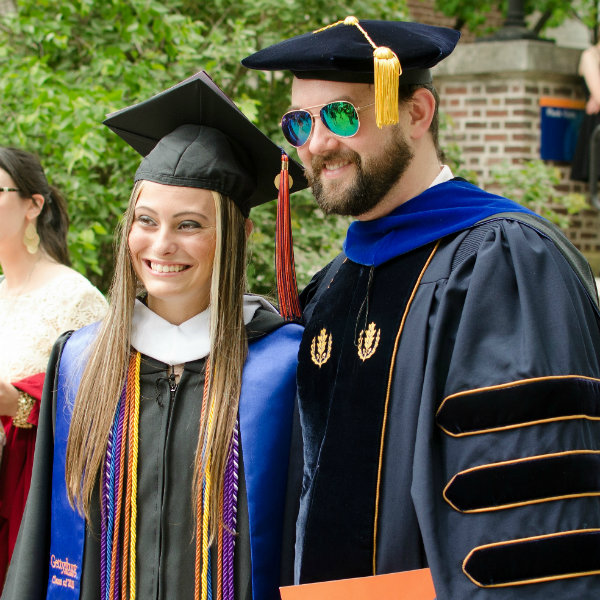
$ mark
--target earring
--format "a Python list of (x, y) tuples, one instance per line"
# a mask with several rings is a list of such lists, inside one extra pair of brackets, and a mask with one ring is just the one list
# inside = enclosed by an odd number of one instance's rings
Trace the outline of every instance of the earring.
[(24, 237), (24, 244), (28, 252), (33, 255), (38, 251), (39, 246), (40, 242), (40, 238), (38, 234), (35, 225), (30, 221), (25, 230)]

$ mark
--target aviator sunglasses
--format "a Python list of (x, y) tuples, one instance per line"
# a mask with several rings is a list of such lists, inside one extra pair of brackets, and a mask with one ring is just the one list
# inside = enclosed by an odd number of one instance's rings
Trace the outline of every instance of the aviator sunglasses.
[(345, 138), (354, 136), (358, 132), (360, 125), (358, 113), (362, 110), (374, 105), (374, 102), (360, 107), (356, 107), (349, 101), (334, 101), (323, 105), (317, 105), (304, 109), (292, 110), (284, 114), (280, 124), (284, 135), (288, 142), (296, 147), (301, 147), (308, 141), (314, 126), (314, 115), (308, 110), (320, 107), (319, 115), (322, 122), (334, 135)]

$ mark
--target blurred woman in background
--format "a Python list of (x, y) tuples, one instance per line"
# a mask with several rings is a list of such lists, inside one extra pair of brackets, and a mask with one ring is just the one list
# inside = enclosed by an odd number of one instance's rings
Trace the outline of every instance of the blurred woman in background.
[(580, 128), (576, 147), (572, 161), (571, 170), (571, 180), (587, 182), (589, 178), (590, 144), (594, 130), (600, 123), (600, 42), (583, 51), (579, 61), (578, 74), (583, 77), (586, 89), (587, 98), (585, 112)]
[(84, 277), (71, 268), (67, 247), (68, 216), (65, 202), (58, 190), (49, 184), (39, 160), (33, 154), (16, 148), (0, 147), (0, 264), (3, 274), (0, 285), (0, 415), (4, 427), (0, 429), (0, 435), (5, 441), (0, 469), (0, 590), (13, 551), (30, 484), (39, 409), (44, 376), (52, 345), (63, 331), (79, 328), (100, 319), (104, 314), (107, 303), (101, 293)]

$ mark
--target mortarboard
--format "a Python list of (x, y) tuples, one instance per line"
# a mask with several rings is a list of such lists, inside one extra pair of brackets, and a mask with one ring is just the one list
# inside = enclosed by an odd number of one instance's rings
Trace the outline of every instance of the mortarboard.
[(375, 83), (376, 120), (379, 126), (396, 123), (398, 119), (398, 85), (423, 84), (432, 82), (430, 69), (452, 52), (460, 37), (460, 32), (452, 29), (413, 22), (372, 20), (359, 20), (351, 16), (343, 20), (313, 32), (299, 35), (263, 49), (243, 59), (242, 64), (249, 68), (259, 70), (290, 70), (297, 78), (362, 83)]
[(248, 119), (212, 80), (206, 72), (202, 71), (147, 100), (107, 115), (104, 123), (144, 157), (135, 175), (135, 181), (144, 180), (184, 187), (195, 187), (217, 191), (231, 199), (247, 217), (252, 207), (278, 198), (276, 245), (277, 277), (278, 294), (281, 314), (290, 321), (301, 316), (294, 265), (289, 205), (289, 188), (293, 186), (293, 192), (308, 186), (301, 165), (291, 159), (253, 124)]
[[(252, 207), (277, 198), (278, 192), (273, 180), (280, 171), (282, 158), (281, 149), (257, 128), (217, 86), (206, 72), (202, 71), (145, 101), (109, 114), (103, 122), (144, 157), (135, 175), (135, 180), (144, 179), (166, 184), (215, 190), (232, 199), (247, 217)], [(289, 168), (293, 183), (292, 191), (297, 191), (307, 186), (301, 165), (290, 159)]]

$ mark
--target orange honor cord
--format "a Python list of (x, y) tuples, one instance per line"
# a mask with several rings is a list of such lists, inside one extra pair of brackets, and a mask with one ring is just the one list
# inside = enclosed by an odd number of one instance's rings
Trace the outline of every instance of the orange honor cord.
[(276, 263), (278, 296), (280, 313), (285, 319), (290, 321), (299, 319), (302, 315), (299, 301), (294, 258), (289, 192), (290, 185), (288, 168), (289, 158), (282, 150), (282, 164), (278, 184), (279, 189), (277, 209), (276, 242)]
[(139, 420), (140, 398), (140, 384), (139, 379), (140, 371), (141, 355), (137, 351), (135, 359), (135, 376), (132, 381), (135, 387), (132, 415), (131, 434), (132, 441), (131, 452), (132, 450), (131, 472), (127, 475), (131, 480), (131, 504), (130, 527), (129, 535), (130, 539), (130, 593), (129, 600), (135, 600), (136, 596), (136, 537), (137, 515), (137, 478), (138, 462), (139, 440)]

